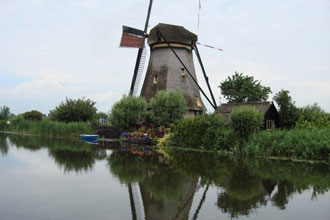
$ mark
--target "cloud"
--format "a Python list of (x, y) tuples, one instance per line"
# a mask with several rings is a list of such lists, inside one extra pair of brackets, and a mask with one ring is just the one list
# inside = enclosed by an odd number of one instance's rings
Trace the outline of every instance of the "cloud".
[[(123, 94), (127, 94), (130, 86), (137, 50), (119, 48), (122, 24), (142, 29), (144, 25), (148, 2), (143, 0), (128, 1), (112, 0), (50, 1), (36, 0), (30, 1), (17, 0), (13, 1), (0, 1), (1, 26), (0, 45), (0, 78), (24, 79), (4, 86), (0, 83), (0, 102), (9, 106), (17, 113), (36, 108), (46, 113), (67, 97), (90, 97), (96, 100), (98, 108), (103, 111), (109, 110), (114, 101), (120, 99)], [(194, 32), (199, 33), (200, 42), (222, 48), (223, 52), (213, 51), (207, 48), (198, 47), (217, 100), (220, 94), (217, 87), (221, 81), (236, 71), (251, 75), (276, 92), (288, 88), (302, 106), (314, 102), (327, 103), (330, 98), (328, 90), (319, 90), (317, 86), (303, 85), (297, 82), (330, 82), (330, 2), (326, 0), (295, 0), (281, 1), (271, 0), (267, 1), (257, 0), (244, 1), (234, 0), (216, 0), (202, 1), (202, 9), (200, 13), (200, 26), (197, 28), (198, 0), (194, 4), (189, 0), (175, 1), (154, 1), (150, 21), (149, 29), (159, 23), (169, 23), (181, 25)], [(201, 71), (195, 61), (198, 78), (203, 80)], [(330, 106), (325, 104), (326, 111), (330, 111)], [(308, 95), (315, 98), (305, 99)]]
[(76, 85), (64, 82), (55, 81), (50, 79), (32, 79), (34, 80), (22, 83), (13, 88), (0, 88), (0, 98), (3, 104), (11, 103), (10, 107), (12, 112), (16, 113), (21, 113), (25, 111), (36, 109), (47, 114), (50, 110), (55, 108), (60, 102), (65, 101), (65, 97), (72, 98), (83, 98), (81, 97), (89, 98), (97, 102), (96, 106), (97, 106), (99, 110), (107, 112), (110, 108), (111, 104), (116, 100), (120, 93), (115, 93), (117, 92), (106, 88), (97, 88), (82, 84), (76, 84)]

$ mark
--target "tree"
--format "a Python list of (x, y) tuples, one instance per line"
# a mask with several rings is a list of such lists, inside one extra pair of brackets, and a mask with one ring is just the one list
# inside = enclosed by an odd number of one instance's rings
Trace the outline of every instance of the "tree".
[(151, 114), (151, 118), (152, 122), (158, 126), (161, 126), (168, 127), (174, 122), (179, 120), (183, 118), (184, 114), (186, 111), (185, 109), (186, 103), (185, 99), (179, 91), (160, 91), (150, 100)]
[(261, 114), (255, 107), (243, 106), (244, 107), (236, 108), (231, 112), (230, 117), (230, 124), (233, 129), (240, 139), (244, 141), (245, 140), (252, 134), (256, 132), (262, 127), (263, 123), (263, 118)]
[(233, 76), (227, 78), (227, 79), (220, 83), (221, 94), (227, 99), (229, 103), (238, 102), (245, 102), (262, 101), (266, 101), (271, 91), (270, 87), (262, 86), (260, 82), (256, 80), (254, 80), (253, 76), (246, 76), (241, 73), (236, 72)]
[(41, 121), (43, 117), (43, 114), (41, 112), (34, 110), (30, 111), (29, 111), (22, 114), (23, 118), (26, 120), (37, 121)]
[(96, 113), (97, 112), (97, 108), (95, 106), (96, 102), (92, 101), (93, 100), (83, 98), (74, 100), (75, 99), (68, 99), (67, 97), (65, 102), (61, 102), (54, 110), (50, 111), (50, 118), (55, 120), (57, 121), (70, 122), (87, 121), (91, 120)]
[(304, 127), (322, 127), (329, 126), (330, 124), (330, 114), (325, 112), (317, 103), (312, 104), (314, 105), (308, 105), (304, 107), (300, 108), (300, 115), (299, 120), (297, 124), (297, 126)]
[(294, 127), (299, 118), (299, 109), (295, 106), (295, 102), (293, 102), (288, 90), (283, 90), (283, 89), (277, 93), (273, 98), (279, 107), (280, 108), (279, 112), (280, 122), (280, 126), (283, 128), (290, 128)]
[(8, 106), (4, 105), (1, 107), (0, 108), (0, 120), (8, 120), (10, 116), (11, 112), (10, 114), (10, 108)]
[(135, 129), (140, 122), (144, 120), (146, 113), (146, 109), (147, 103), (145, 99), (141, 97), (128, 96), (124, 96), (120, 101), (114, 104), (112, 108), (110, 113), (109, 120), (111, 124), (112, 125), (121, 131), (130, 131)]

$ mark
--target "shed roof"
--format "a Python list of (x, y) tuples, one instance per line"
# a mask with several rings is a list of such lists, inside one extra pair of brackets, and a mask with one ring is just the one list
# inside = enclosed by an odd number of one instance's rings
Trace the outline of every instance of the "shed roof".
[(276, 109), (273, 103), (271, 102), (249, 102), (245, 103), (228, 103), (222, 104), (217, 108), (216, 112), (221, 113), (226, 121), (228, 120), (230, 115), (233, 110), (233, 109), (245, 106), (254, 107), (261, 113), (263, 117), (264, 117), (267, 112), (273, 105), (275, 109)]
[(149, 34), (148, 39), (148, 45), (152, 45), (156, 43), (165, 42), (162, 38), (161, 41), (157, 35), (157, 30), (159, 30), (164, 36), (168, 42), (173, 43), (182, 43), (190, 45), (194, 42), (197, 41), (197, 35), (189, 31), (182, 26), (173, 25), (161, 23), (160, 23), (153, 28), (152, 28)]

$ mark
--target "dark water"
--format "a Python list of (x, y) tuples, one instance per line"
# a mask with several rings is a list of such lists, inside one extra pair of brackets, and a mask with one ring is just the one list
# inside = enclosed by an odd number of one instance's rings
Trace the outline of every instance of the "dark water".
[(0, 220), (22, 219), (27, 220), (103, 219), (229, 219), (233, 218), (246, 219), (305, 219), (330, 220), (330, 166), (323, 164), (295, 163), (286, 161), (247, 158), (243, 159), (229, 159), (205, 153), (168, 152), (165, 156), (154, 152), (116, 146), (99, 147), (65, 139), (50, 139), (22, 136), (8, 136), (0, 135)]

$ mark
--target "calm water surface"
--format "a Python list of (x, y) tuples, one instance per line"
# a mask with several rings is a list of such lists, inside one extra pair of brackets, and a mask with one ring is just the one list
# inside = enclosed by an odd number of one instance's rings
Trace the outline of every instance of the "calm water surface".
[(168, 152), (164, 156), (154, 152), (116, 145), (103, 147), (66, 139), (49, 139), (25, 136), (6, 136), (0, 134), (0, 220), (30, 220), (103, 219), (160, 219), (300, 219), (330, 220), (330, 166), (323, 164), (296, 163), (285, 161), (249, 158), (239, 159), (222, 158), (208, 153)]

